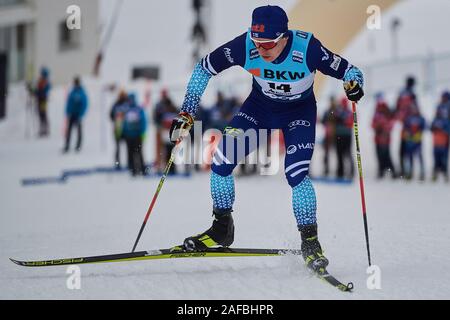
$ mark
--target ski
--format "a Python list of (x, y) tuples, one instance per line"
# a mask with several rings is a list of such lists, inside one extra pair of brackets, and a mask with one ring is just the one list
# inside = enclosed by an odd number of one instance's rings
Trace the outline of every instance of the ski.
[(186, 251), (179, 247), (174, 247), (170, 249), (165, 249), (116, 254), (85, 257), (67, 258), (47, 260), (29, 261), (22, 261), (9, 258), (12, 262), (18, 265), (26, 267), (39, 267), (56, 266), (99, 263), (120, 262), (146, 260), (156, 260), (178, 258), (202, 258), (225, 257), (253, 257), (272, 256), (295, 255), (301, 255), (300, 250), (286, 249), (255, 249), (233, 248), (212, 248), (202, 251)]
[(308, 269), (320, 279), (324, 281), (343, 292), (352, 292), (354, 286), (352, 282), (350, 282), (346, 285), (338, 280), (328, 272), (325, 268), (320, 268), (322, 269), (316, 270)]
[[(64, 258), (47, 260), (23, 261), (10, 258), (12, 262), (20, 266), (29, 267), (42, 267), (87, 264), (133, 261), (148, 260), (155, 260), (187, 258), (206, 258), (229, 257), (255, 257), (274, 256), (301, 255), (301, 251), (293, 249), (270, 249), (226, 248), (210, 248), (203, 251), (186, 251), (180, 246), (168, 249), (164, 249), (126, 253), (115, 254), (84, 257), (68, 258)], [(326, 282), (340, 290), (346, 292), (351, 292), (353, 288), (353, 283), (344, 284), (338, 280), (325, 269), (317, 270), (309, 270), (320, 279)]]

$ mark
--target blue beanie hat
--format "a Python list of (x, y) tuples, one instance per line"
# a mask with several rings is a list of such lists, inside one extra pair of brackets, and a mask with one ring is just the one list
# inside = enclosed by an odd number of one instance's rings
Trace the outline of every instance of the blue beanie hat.
[(41, 70), (41, 75), (42, 77), (47, 78), (49, 75), (49, 71), (47, 67), (42, 67)]
[(137, 101), (136, 94), (133, 92), (132, 92), (128, 94), (128, 97), (129, 103), (133, 105), (137, 103), (136, 99)]
[(251, 36), (254, 38), (260, 38), (275, 39), (284, 33), (288, 32), (288, 18), (286, 13), (281, 7), (277, 6), (271, 6), (269, 5), (256, 8), (253, 12), (252, 17)]

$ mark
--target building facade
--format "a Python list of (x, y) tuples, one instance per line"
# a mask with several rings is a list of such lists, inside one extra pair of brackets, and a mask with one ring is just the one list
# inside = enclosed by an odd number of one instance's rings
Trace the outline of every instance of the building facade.
[[(41, 67), (45, 66), (50, 70), (53, 83), (67, 83), (76, 74), (83, 75), (92, 72), (95, 58), (98, 50), (100, 33), (99, 26), (99, 0), (0, 0), (0, 53), (3, 52), (7, 57), (7, 77), (9, 82), (15, 82), (35, 79)], [(72, 4), (80, 7), (80, 29), (69, 30), (66, 23), (71, 16), (67, 11)]]

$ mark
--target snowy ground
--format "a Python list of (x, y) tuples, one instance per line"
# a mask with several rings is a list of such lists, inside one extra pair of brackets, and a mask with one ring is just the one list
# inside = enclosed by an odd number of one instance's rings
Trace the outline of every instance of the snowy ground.
[[(100, 151), (98, 128), (101, 113), (95, 97), (86, 122), (86, 145), (80, 154), (61, 155), (62, 142), (61, 129), (63, 89), (54, 91), (51, 106), (52, 135), (49, 140), (25, 139), (25, 109), (20, 95), (14, 89), (10, 98), (16, 103), (8, 109), (9, 119), (0, 123), (0, 247), (0, 299), (290, 299), (448, 299), (450, 295), (450, 278), (445, 271), (449, 264), (450, 229), (449, 186), (442, 182), (436, 184), (385, 180), (381, 182), (373, 179), (374, 169), (368, 126), (363, 124), (361, 130), (366, 171), (366, 191), (373, 263), (381, 268), (381, 290), (367, 290), (367, 261), (358, 184), (347, 186), (316, 183), (319, 206), (320, 239), (330, 261), (329, 271), (344, 282), (353, 281), (356, 289), (352, 294), (342, 293), (313, 277), (306, 271), (298, 257), (224, 258), (204, 260), (153, 261), (81, 266), (81, 290), (69, 290), (66, 285), (68, 277), (65, 267), (30, 269), (14, 265), (8, 258), (27, 259), (42, 259), (126, 252), (130, 250), (157, 184), (158, 179), (131, 179), (127, 174), (103, 175), (71, 179), (69, 183), (30, 187), (21, 186), (21, 179), (29, 177), (56, 176), (64, 169), (110, 165), (112, 156), (111, 140), (104, 151)], [(299, 248), (300, 241), (290, 203), (290, 190), (282, 175), (267, 177), (240, 178), (236, 180), (237, 198), (235, 209), (236, 247)], [(167, 180), (138, 248), (143, 250), (169, 247), (179, 243), (187, 236), (203, 231), (211, 224), (208, 174), (199, 174), (189, 179), (175, 178)], [(147, 146), (147, 160), (151, 158), (151, 148)], [(369, 114), (361, 109), (363, 119)]]

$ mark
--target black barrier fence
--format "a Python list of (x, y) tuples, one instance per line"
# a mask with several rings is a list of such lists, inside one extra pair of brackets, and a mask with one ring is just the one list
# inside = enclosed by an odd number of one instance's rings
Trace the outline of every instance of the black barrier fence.
[(7, 57), (6, 53), (2, 52), (0, 52), (0, 119), (2, 119), (6, 117), (6, 104), (7, 84)]

